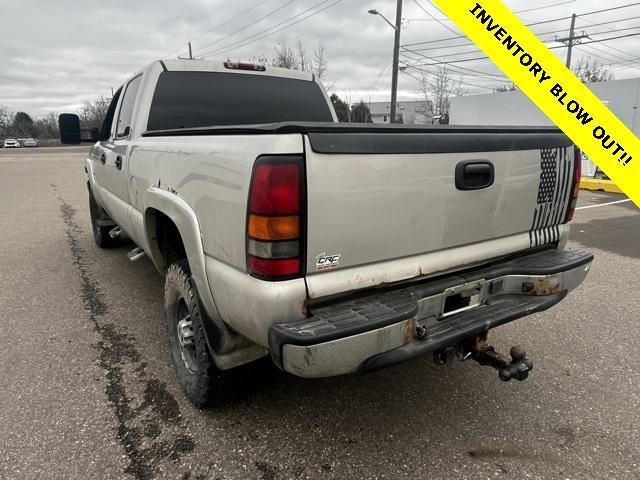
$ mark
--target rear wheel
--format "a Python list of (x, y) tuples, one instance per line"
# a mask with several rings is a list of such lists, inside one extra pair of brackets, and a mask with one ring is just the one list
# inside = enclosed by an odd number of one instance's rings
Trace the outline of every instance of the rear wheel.
[(103, 226), (99, 224), (99, 218), (106, 216), (97, 202), (94, 197), (90, 187), (89, 188), (89, 205), (90, 215), (94, 240), (97, 246), (104, 249), (113, 247), (119, 244), (119, 238), (113, 238), (108, 234), (115, 226), (115, 224)]
[(208, 348), (203, 323), (201, 309), (195, 290), (191, 285), (190, 272), (186, 259), (172, 264), (167, 271), (164, 290), (165, 311), (170, 347), (174, 362), (178, 381), (186, 395), (193, 404), (199, 407), (205, 407), (223, 400), (228, 393), (225, 388), (227, 375), (216, 367)]

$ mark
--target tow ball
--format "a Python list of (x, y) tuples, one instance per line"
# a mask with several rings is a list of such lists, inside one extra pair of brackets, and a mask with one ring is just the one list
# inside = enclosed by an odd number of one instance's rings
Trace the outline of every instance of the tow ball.
[(434, 356), (436, 364), (450, 364), (455, 355), (462, 361), (470, 359), (474, 360), (484, 366), (489, 366), (496, 369), (501, 380), (506, 382), (514, 379), (520, 381), (527, 379), (530, 371), (533, 369), (533, 363), (530, 359), (526, 358), (526, 352), (522, 346), (513, 346), (510, 350), (510, 358), (506, 355), (499, 352), (492, 346), (487, 343), (487, 334), (475, 337), (457, 346), (438, 353)]

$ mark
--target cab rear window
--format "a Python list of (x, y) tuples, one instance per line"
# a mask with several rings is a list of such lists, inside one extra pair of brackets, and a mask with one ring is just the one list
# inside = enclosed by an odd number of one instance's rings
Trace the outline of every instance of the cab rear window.
[(212, 72), (169, 72), (161, 73), (154, 92), (148, 121), (147, 130), (156, 130), (285, 122), (289, 121), (312, 122), (333, 122), (332, 116), (322, 91), (315, 82), (303, 80), (247, 74)]

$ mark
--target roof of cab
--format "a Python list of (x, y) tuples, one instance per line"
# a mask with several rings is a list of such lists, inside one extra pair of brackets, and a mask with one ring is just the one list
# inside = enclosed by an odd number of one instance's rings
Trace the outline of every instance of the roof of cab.
[(183, 71), (216, 72), (260, 75), (265, 76), (272, 76), (313, 81), (314, 77), (313, 73), (275, 67), (266, 65), (266, 71), (260, 71), (233, 69), (225, 68), (225, 62), (220, 61), (193, 59), (174, 59), (170, 60), (158, 60), (162, 64), (165, 71)]

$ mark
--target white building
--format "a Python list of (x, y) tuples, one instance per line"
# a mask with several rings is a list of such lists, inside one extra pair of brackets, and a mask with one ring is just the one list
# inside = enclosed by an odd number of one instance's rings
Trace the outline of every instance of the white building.
[[(432, 119), (431, 114), (426, 108), (424, 102), (418, 101), (397, 101), (396, 114), (400, 123), (409, 124), (432, 124)], [(390, 123), (390, 102), (370, 102), (368, 105), (370, 110), (373, 123), (381, 124), (382, 123)]]
[[(451, 102), (450, 123), (456, 125), (499, 125), (532, 126), (553, 125), (553, 122), (520, 91), (454, 97)], [(640, 78), (591, 83), (587, 85), (599, 99), (608, 105), (612, 112), (636, 134), (640, 137), (640, 118), (638, 118), (638, 107), (640, 103)], [(583, 163), (583, 175), (592, 177), (596, 173), (594, 164), (586, 159)]]

